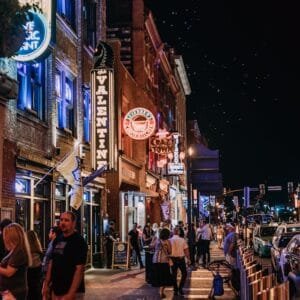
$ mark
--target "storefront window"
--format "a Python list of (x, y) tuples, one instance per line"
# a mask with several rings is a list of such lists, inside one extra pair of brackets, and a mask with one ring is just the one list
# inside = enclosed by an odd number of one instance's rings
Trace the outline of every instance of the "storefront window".
[(16, 223), (20, 224), (23, 227), (25, 231), (29, 230), (30, 226), (30, 208), (29, 210), (30, 204), (30, 199), (18, 199), (17, 197), (16, 202)]
[(50, 202), (48, 201), (36, 201), (34, 204), (34, 230), (37, 234), (43, 247), (46, 247), (48, 240), (48, 234), (50, 227), (50, 222), (51, 218), (50, 217)]

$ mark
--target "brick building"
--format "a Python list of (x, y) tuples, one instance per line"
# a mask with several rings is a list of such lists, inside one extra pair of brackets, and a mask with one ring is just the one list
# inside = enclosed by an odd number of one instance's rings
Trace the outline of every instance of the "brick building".
[[(81, 177), (86, 178), (98, 168), (93, 163), (95, 154), (93, 146), (95, 135), (92, 131), (95, 112), (90, 73), (95, 63), (94, 50), (98, 41), (105, 41), (113, 51), (114, 63), (112, 71), (114, 79), (111, 91), (114, 96), (114, 116), (109, 121), (108, 132), (115, 131), (115, 138), (111, 141), (116, 166), (104, 175), (96, 177), (84, 187), (82, 204), (78, 210), (74, 210), (78, 217), (78, 227), (89, 244), (89, 265), (100, 266), (100, 258), (103, 252), (102, 235), (108, 220), (115, 220), (122, 237), (126, 239), (127, 232), (135, 220), (142, 225), (147, 221), (158, 223), (163, 220), (185, 219), (185, 209), (182, 204), (186, 191), (186, 173), (184, 169), (179, 174), (171, 175), (167, 173), (168, 154), (174, 151), (173, 133), (179, 133), (176, 155), (184, 151), (186, 144), (185, 96), (190, 92), (181, 56), (175, 56), (174, 50), (166, 47), (160, 38), (151, 12), (146, 9), (142, 0), (122, 1), (122, 10), (119, 1), (107, 1), (100, 0), (58, 1), (55, 14), (48, 10), (52, 8), (50, 0), (40, 2), (47, 21), (52, 22), (49, 45), (42, 54), (31, 60), (9, 61), (13, 66), (14, 83), (19, 82), (19, 91), (17, 95), (0, 95), (0, 195), (1, 217), (10, 217), (27, 229), (34, 229), (45, 247), (50, 226), (58, 222), (60, 213), (70, 209), (70, 195), (71, 187), (55, 168), (64, 158), (75, 152), (81, 156)], [(136, 107), (145, 108), (153, 114), (157, 124), (154, 140), (168, 144), (167, 150), (152, 144), (154, 139), (134, 140), (126, 134), (122, 125), (126, 114)], [(167, 132), (162, 140), (158, 137), (161, 132)], [(182, 155), (179, 162), (185, 163)], [(171, 201), (169, 195), (172, 190), (173, 195)]]

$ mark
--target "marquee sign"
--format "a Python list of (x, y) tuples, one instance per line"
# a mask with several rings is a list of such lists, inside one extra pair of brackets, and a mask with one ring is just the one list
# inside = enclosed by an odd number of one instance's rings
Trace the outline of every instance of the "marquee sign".
[[(41, 56), (47, 49), (49, 45), (51, 38), (51, 29), (52, 7), (52, 1), (50, 0), (45, 1), (37, 1), (37, 3), (41, 9), (43, 13), (37, 12), (39, 11), (29, 10), (29, 11), (32, 16), (32, 20), (28, 21), (23, 26), (25, 30), (26, 36), (25, 40), (15, 56), (13, 56), (13, 59), (23, 62), (31, 61)], [(27, 1), (21, 0), (19, 4), (25, 4)]]
[(114, 121), (114, 77), (112, 69), (103, 68), (101, 69), (94, 69), (91, 71), (92, 111), (92, 164), (94, 169), (98, 169), (107, 164), (110, 168), (114, 168), (114, 134), (115, 130)]
[(154, 132), (156, 128), (156, 121), (154, 116), (151, 111), (145, 108), (140, 107), (132, 109), (128, 112), (124, 118), (123, 123), (123, 127), (127, 135), (133, 139), (138, 140), (144, 140), (149, 138)]
[(167, 168), (168, 166), (168, 174), (171, 175), (179, 175), (184, 174), (185, 169), (184, 168), (184, 164), (180, 162), (179, 140), (179, 133), (174, 133), (172, 134), (174, 142), (174, 143), (173, 162), (169, 162)]

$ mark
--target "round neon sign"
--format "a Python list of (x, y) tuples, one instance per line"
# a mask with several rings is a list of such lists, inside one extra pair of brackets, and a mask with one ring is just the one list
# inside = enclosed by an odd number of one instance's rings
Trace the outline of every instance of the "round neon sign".
[(47, 48), (49, 44), (50, 40), (50, 31), (47, 26), (47, 22), (44, 16), (40, 13), (30, 10), (33, 18), (29, 21), (23, 26), (25, 30), (26, 34), (26, 38), (21, 47), (13, 58), (18, 61), (29, 61), (35, 59), (41, 55)]
[(144, 140), (150, 137), (154, 132), (156, 128), (156, 121), (154, 116), (150, 110), (143, 108), (139, 107), (131, 110), (125, 115), (125, 117), (123, 121), (123, 127), (127, 135), (136, 140)]

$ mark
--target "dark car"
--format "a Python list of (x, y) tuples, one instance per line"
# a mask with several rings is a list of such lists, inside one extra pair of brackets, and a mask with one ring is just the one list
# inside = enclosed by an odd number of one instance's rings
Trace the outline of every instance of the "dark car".
[(280, 267), (279, 266), (280, 257), (282, 249), (285, 248), (291, 239), (296, 233), (291, 233), (281, 233), (280, 235), (276, 235), (273, 237), (272, 246), (270, 250), (271, 252), (271, 261), (272, 267), (274, 272), (277, 273)]

